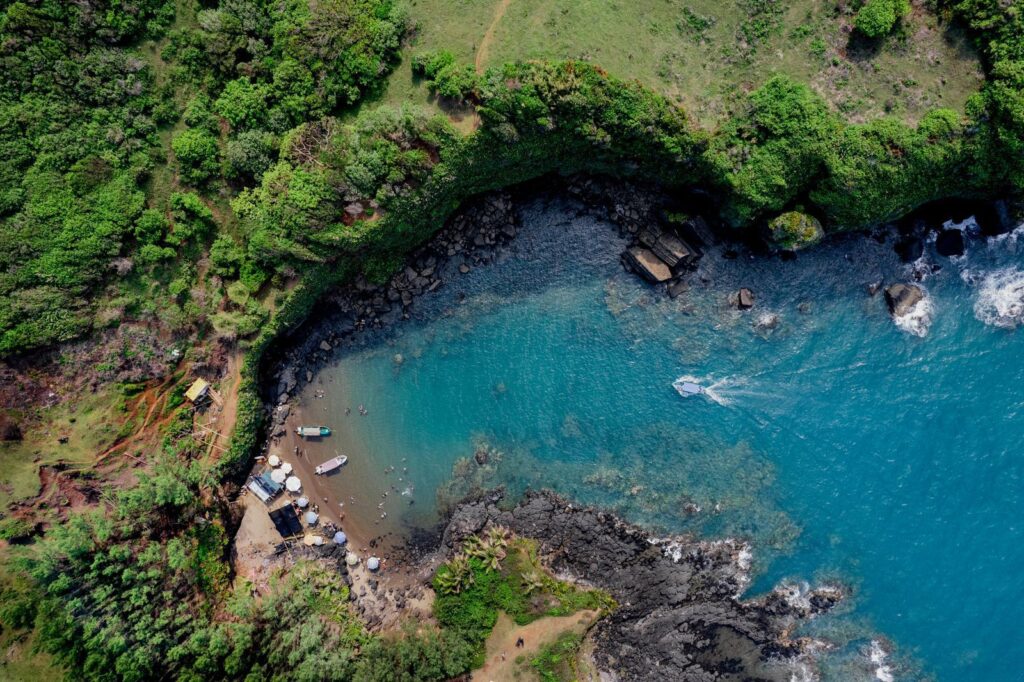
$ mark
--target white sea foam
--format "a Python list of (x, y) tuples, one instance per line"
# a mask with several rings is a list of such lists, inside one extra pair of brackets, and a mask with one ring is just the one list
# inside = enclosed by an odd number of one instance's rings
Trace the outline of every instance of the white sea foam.
[(976, 217), (972, 215), (960, 222), (956, 222), (951, 219), (942, 224), (943, 229), (955, 229), (965, 233), (974, 235), (980, 233), (980, 227), (977, 222)]
[(930, 298), (926, 292), (924, 297), (913, 306), (902, 316), (894, 317), (894, 322), (901, 330), (919, 337), (924, 337), (927, 335), (934, 318), (934, 306)]
[(790, 682), (817, 682), (820, 678), (810, 664), (806, 661), (799, 660), (792, 663), (790, 678)]
[(989, 248), (1005, 246), (1012, 251), (1015, 251), (1017, 244), (1024, 235), (1024, 222), (1012, 230), (1008, 232), (990, 237), (987, 241)]
[(892, 667), (886, 663), (889, 654), (879, 640), (872, 640), (869, 645), (868, 656), (871, 663), (875, 666), (874, 671), (875, 678), (881, 682), (894, 682), (895, 678)]
[(1006, 329), (1013, 329), (1024, 323), (1024, 272), (1012, 267), (1008, 267), (987, 274), (978, 281), (977, 297), (974, 306), (975, 317), (986, 324)]

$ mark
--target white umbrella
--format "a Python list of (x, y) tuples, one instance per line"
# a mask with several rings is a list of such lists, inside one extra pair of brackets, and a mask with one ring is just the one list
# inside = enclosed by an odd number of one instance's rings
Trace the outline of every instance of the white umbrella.
[(351, 566), (355, 566), (359, 562), (358, 558), (356, 554), (351, 552), (347, 552), (345, 560), (347, 565)]
[(367, 562), (367, 568), (371, 571), (375, 571), (379, 569), (380, 565), (380, 560), (376, 557), (370, 557)]
[(305, 519), (307, 523), (311, 525), (316, 523), (318, 519), (317, 513), (312, 511), (308, 511), (305, 515)]
[(342, 545), (347, 542), (347, 537), (345, 533), (341, 531), (335, 533), (333, 540), (337, 544)]
[(275, 467), (280, 466), (281, 462), (280, 458), (276, 455), (270, 455), (268, 459), (270, 466)]
[(281, 464), (281, 470), (285, 472), (285, 474), (289, 474), (292, 472), (293, 468), (292, 464), (288, 463), (289, 462), (285, 462)]
[(271, 478), (274, 482), (279, 483), (284, 483), (286, 479), (286, 475), (281, 469), (276, 469), (271, 472)]
[(300, 497), (296, 502), (297, 505), (301, 508), (305, 508), (309, 503), (308, 499), (305, 497)]
[(298, 492), (301, 488), (301, 483), (300, 479), (295, 476), (290, 476), (285, 480), (285, 485), (288, 491), (293, 492)]

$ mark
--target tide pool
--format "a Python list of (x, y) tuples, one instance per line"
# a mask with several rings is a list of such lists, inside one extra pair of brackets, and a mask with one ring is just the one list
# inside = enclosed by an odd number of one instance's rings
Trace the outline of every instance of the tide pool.
[[(446, 265), (444, 288), (417, 301), (413, 319), (384, 332), (360, 335), (307, 388), (299, 408), (336, 428), (336, 437), (308, 447), (312, 458), (344, 451), (351, 463), (332, 481), (348, 504), (346, 512), (391, 533), (433, 522), (439, 490), (458, 493), (475, 484), (552, 488), (584, 502), (600, 504), (659, 531), (748, 537), (754, 545), (755, 595), (781, 580), (842, 581), (854, 591), (843, 612), (815, 622), (810, 630), (842, 645), (820, 664), (827, 679), (866, 679), (1017, 680), (1024, 666), (1019, 625), (1024, 592), (1024, 493), (1021, 460), (1024, 432), (1024, 337), (1016, 327), (1024, 313), (1024, 258), (1014, 235), (972, 244), (964, 259), (929, 258), (943, 269), (924, 278), (930, 308), (910, 333), (891, 321), (881, 294), (868, 296), (866, 283), (908, 281), (911, 267), (898, 263), (891, 246), (862, 236), (833, 241), (790, 262), (768, 257), (728, 259), (717, 249), (705, 256), (691, 291), (673, 301), (622, 270), (618, 260), (625, 243), (612, 227), (563, 203), (536, 200), (523, 207), (523, 230), (498, 263), (460, 276), (457, 261)], [(715, 387), (715, 396), (680, 397), (670, 384), (684, 374)], [(756, 292), (753, 311), (735, 311), (728, 299), (742, 285)], [(870, 641), (890, 637), (896, 651), (870, 662)]]

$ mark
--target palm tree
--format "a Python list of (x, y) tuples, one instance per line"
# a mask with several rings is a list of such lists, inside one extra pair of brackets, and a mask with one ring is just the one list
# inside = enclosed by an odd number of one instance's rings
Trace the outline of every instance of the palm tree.
[(544, 585), (543, 575), (538, 570), (532, 570), (523, 574), (522, 576), (526, 593), (528, 594), (541, 589)]
[(462, 545), (462, 551), (467, 557), (474, 558), (484, 559), (486, 554), (486, 546), (479, 536), (474, 535), (467, 538)]
[(473, 571), (468, 559), (464, 554), (460, 554), (444, 565), (445, 571), (438, 571), (435, 581), (439, 589), (446, 594), (458, 594), (475, 582)]
[(505, 550), (498, 546), (486, 542), (483, 546), (483, 555), (480, 557), (484, 564), (484, 567), (489, 570), (496, 571), (500, 570), (500, 562), (505, 558), (506, 554)]
[(509, 532), (505, 527), (495, 525), (488, 530), (487, 537), (487, 542), (491, 545), (499, 548), (503, 550), (507, 547)]

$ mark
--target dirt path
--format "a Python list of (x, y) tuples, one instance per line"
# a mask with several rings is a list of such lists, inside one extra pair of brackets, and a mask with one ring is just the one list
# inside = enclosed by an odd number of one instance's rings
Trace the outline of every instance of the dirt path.
[(207, 432), (207, 458), (219, 458), (219, 454), (225, 451), (232, 435), (237, 418), (238, 397), (241, 385), (241, 370), (245, 355), (240, 350), (236, 350), (233, 354), (228, 357), (228, 364), (225, 376), (220, 382), (220, 389), (217, 393), (220, 399), (217, 412), (204, 427), (216, 433)]
[(493, 41), (497, 26), (505, 14), (512, 0), (500, 0), (494, 12), (493, 18), (482, 39), (475, 57), (475, 68), (478, 73), (483, 73), (484, 69), (484, 65), (489, 55), (490, 46)]
[[(500, 611), (497, 623), (486, 643), (486, 661), (484, 666), (472, 673), (472, 681), (477, 682), (518, 682), (536, 678), (530, 668), (530, 662), (543, 646), (556, 640), (558, 636), (567, 631), (582, 633), (588, 629), (598, 615), (597, 611), (588, 610), (561, 617), (545, 617), (524, 626), (518, 626), (504, 613)], [(514, 644), (522, 636), (525, 646), (517, 649)]]

